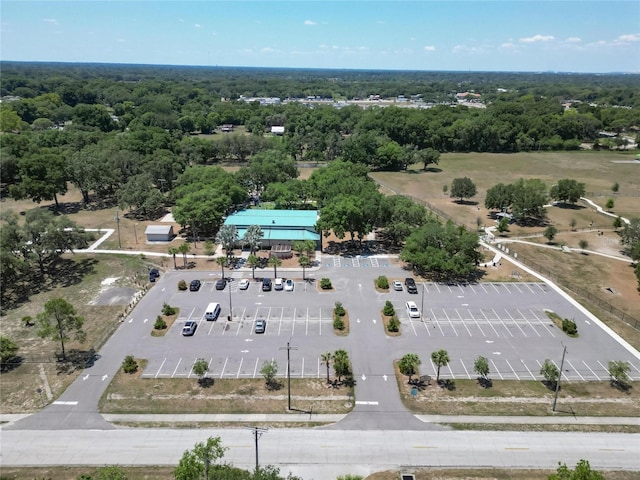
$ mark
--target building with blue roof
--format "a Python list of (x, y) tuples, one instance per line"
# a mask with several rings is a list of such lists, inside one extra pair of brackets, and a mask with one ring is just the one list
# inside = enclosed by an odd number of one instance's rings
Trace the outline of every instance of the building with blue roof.
[(290, 252), (292, 243), (299, 240), (311, 240), (316, 242), (316, 248), (320, 248), (321, 235), (316, 231), (315, 226), (318, 220), (318, 210), (275, 210), (249, 209), (236, 212), (228, 216), (224, 222), (225, 225), (234, 225), (237, 229), (239, 239), (242, 239), (248, 227), (252, 225), (259, 225), (263, 232), (262, 247), (266, 247), (279, 252)]

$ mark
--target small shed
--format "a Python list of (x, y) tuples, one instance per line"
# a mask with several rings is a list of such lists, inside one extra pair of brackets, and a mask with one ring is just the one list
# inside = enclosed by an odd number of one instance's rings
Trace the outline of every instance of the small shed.
[(170, 242), (174, 237), (173, 225), (149, 225), (145, 231), (147, 242)]
[(272, 126), (271, 129), (271, 133), (274, 135), (279, 136), (284, 135), (285, 129), (285, 127), (283, 126)]

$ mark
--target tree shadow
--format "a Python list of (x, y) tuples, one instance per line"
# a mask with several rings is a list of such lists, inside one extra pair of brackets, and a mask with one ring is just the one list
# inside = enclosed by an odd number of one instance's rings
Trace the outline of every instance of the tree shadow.
[(281, 390), (284, 386), (284, 383), (278, 380), (272, 379), (274, 380), (268, 381), (267, 381), (266, 385), (268, 390), (271, 391), (277, 391)]
[(551, 381), (543, 380), (542, 383), (547, 389), (551, 391), (555, 391), (556, 389), (557, 382), (555, 381)]
[(9, 372), (19, 367), (24, 362), (24, 358), (18, 355), (6, 360), (5, 362), (0, 364), (0, 374)]
[(100, 357), (93, 348), (86, 350), (71, 349), (66, 353), (66, 358), (62, 358), (60, 354), (56, 353), (57, 361), (56, 369), (58, 374), (70, 374), (76, 371), (91, 367)]
[(457, 199), (453, 202), (459, 205), (467, 205), (471, 206), (471, 205), (475, 206), (479, 204), (477, 201), (468, 200), (462, 199)]
[(48, 268), (49, 275), (51, 282), (57, 286), (67, 287), (81, 283), (85, 276), (93, 272), (98, 263), (97, 259), (93, 258), (71, 259), (60, 258)]
[(441, 173), (443, 170), (441, 168), (437, 167), (428, 167), (425, 169), (420, 170), (423, 172), (434, 173)]
[(201, 388), (210, 388), (214, 386), (215, 382), (216, 381), (212, 378), (208, 377), (206, 377), (198, 379), (198, 383)]
[(614, 388), (621, 392), (626, 393), (630, 393), (632, 386), (630, 383), (624, 382), (619, 382), (613, 379), (610, 381), (610, 385)]
[(421, 391), (426, 389), (427, 387), (431, 385), (431, 376), (427, 375), (423, 375), (418, 378), (413, 378), (407, 383), (413, 388), (415, 388)]
[(491, 379), (484, 377), (478, 377), (477, 379), (478, 383), (482, 388), (487, 389), (492, 387), (493, 386), (492, 381)]
[(585, 206), (577, 204), (567, 203), (559, 203), (554, 206), (564, 209), (573, 210), (582, 210), (586, 208)]
[(440, 380), (439, 379), (438, 384), (440, 387), (449, 391), (455, 391), (456, 389), (456, 385), (454, 380), (450, 379), (445, 379), (447, 380)]

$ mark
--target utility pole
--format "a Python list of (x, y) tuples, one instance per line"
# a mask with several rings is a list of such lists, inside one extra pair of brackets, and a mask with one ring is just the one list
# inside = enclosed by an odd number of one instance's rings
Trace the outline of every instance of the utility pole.
[[(292, 410), (291, 405), (291, 379), (290, 370), (291, 372), (290, 365), (290, 350), (297, 350), (297, 347), (292, 347), (290, 346), (290, 342), (287, 342), (286, 351), (287, 349), (287, 370), (288, 392), (288, 410)], [(280, 350), (285, 349), (285, 347), (281, 347)]]
[(567, 347), (563, 344), (563, 352), (558, 379), (556, 383), (555, 396), (553, 404), (552, 411), (555, 412), (556, 410), (556, 405), (559, 391), (560, 387), (560, 381), (562, 376), (564, 360), (565, 360), (565, 356), (567, 351)]
[(249, 428), (252, 432), (254, 437), (255, 447), (255, 465), (256, 471), (258, 470), (259, 466), (259, 458), (258, 441), (261, 435), (264, 433), (268, 431), (268, 429), (261, 428), (257, 427), (249, 427)]
[(122, 248), (121, 244), (120, 227), (120, 221), (119, 210), (116, 210), (115, 220), (116, 220), (117, 226), (118, 242), (120, 250)]

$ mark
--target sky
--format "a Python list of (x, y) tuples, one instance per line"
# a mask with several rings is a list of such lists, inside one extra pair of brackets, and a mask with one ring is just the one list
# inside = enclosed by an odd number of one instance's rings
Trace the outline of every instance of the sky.
[(0, 60), (184, 65), (360, 69), (483, 71), (640, 72), (640, 1), (529, 0), (421, 1), (321, 1), (163, 0), (57, 1), (1, 0), (0, 5)]

